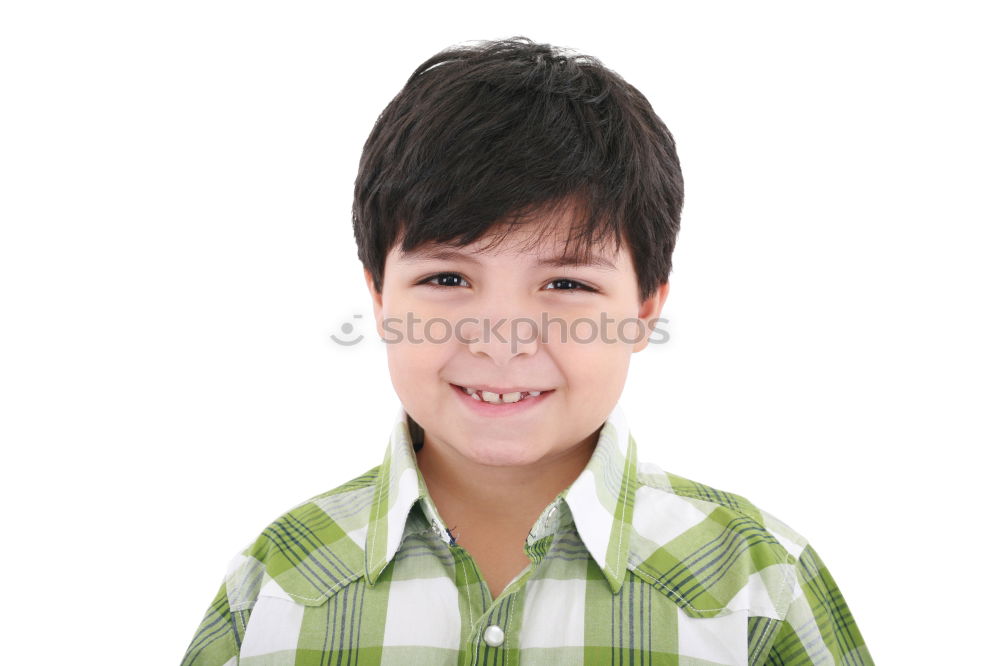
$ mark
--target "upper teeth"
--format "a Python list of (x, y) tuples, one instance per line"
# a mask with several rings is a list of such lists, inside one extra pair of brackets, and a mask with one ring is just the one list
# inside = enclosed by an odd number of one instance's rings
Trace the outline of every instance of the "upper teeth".
[(513, 392), (500, 394), (488, 391), (477, 391), (469, 388), (463, 387), (466, 392), (475, 399), (497, 404), (501, 403), (514, 403), (519, 401), (526, 396), (536, 397), (540, 395), (541, 391)]

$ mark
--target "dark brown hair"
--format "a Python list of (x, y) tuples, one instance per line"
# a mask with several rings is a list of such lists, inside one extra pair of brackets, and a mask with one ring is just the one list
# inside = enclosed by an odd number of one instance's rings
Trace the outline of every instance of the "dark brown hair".
[(672, 134), (639, 91), (595, 58), (515, 36), (509, 39), (449, 47), (422, 63), (379, 116), (363, 148), (354, 193), (352, 217), (359, 258), (381, 293), (386, 255), (401, 240), (404, 253), (426, 244), (469, 245), (505, 221), (509, 227), (572, 204), (581, 212), (565, 256), (587, 258), (593, 246), (613, 241), (616, 251), (624, 238), (631, 253), (642, 301), (669, 277), (683, 201), (683, 180)]

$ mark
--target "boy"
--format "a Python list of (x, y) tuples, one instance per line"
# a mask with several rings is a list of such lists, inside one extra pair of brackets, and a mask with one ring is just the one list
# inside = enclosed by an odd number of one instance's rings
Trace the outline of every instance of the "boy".
[(672, 136), (641, 93), (593, 58), (566, 54), (547, 45), (516, 38), (443, 51), (420, 66), (378, 119), (363, 149), (355, 190), (354, 230), (393, 384), (401, 402), (382, 465), (281, 515), (234, 560), (183, 660), (184, 666), (340, 664), (872, 664), (866, 646), (831, 576), (804, 537), (741, 497), (675, 476), (639, 458), (619, 401), (631, 355), (645, 348), (662, 309), (683, 200), (683, 183)]

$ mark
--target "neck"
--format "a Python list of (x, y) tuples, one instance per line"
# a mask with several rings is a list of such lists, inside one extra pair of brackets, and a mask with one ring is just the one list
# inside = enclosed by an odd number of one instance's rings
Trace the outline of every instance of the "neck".
[(428, 490), (443, 519), (450, 525), (486, 521), (498, 527), (506, 526), (521, 531), (529, 529), (544, 507), (579, 476), (592, 456), (599, 432), (595, 432), (581, 443), (548, 459), (526, 466), (492, 466), (477, 464), (460, 456), (450, 447), (427, 436), (417, 454), (418, 464)]

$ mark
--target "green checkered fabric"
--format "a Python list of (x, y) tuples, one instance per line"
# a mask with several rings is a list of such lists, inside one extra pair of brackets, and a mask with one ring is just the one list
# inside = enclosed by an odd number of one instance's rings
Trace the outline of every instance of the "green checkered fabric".
[(658, 664), (682, 666), (839, 664), (861, 666), (873, 663), (849, 609), (822, 560), (802, 536), (740, 496), (684, 479), (639, 459), (620, 403), (603, 424), (595, 451), (581, 475), (543, 510), (526, 537), (524, 549), (531, 562), (494, 600), (471, 555), (452, 539), (427, 491), (417, 464), (408, 416), (400, 406), (382, 464), (335, 489), (300, 504), (270, 524), (256, 540), (236, 556), (182, 660), (182, 666), (421, 665)]

